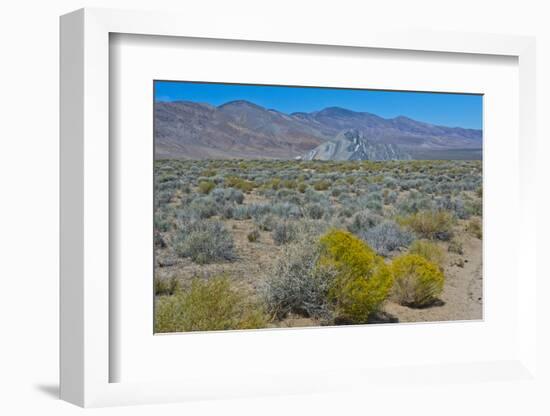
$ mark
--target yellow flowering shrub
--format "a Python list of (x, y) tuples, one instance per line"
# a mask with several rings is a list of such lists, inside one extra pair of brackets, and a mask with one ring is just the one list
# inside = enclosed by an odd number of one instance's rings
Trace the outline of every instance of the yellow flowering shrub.
[(390, 268), (386, 265), (382, 257), (378, 255), (365, 243), (347, 231), (339, 230), (332, 230), (320, 238), (321, 250), (320, 265), (331, 269), (336, 273), (328, 292), (329, 298), (334, 304), (337, 315), (353, 323), (366, 323), (370, 314), (378, 310), (388, 296), (392, 286), (392, 276)]
[(400, 304), (408, 306), (421, 307), (431, 305), (442, 292), (445, 280), (444, 275), (438, 265), (435, 264), (416, 254), (405, 254), (394, 259), (391, 266), (394, 278), (393, 295)]
[(214, 182), (210, 181), (200, 181), (198, 187), (198, 191), (201, 193), (205, 194), (209, 194), (216, 186), (216, 184)]

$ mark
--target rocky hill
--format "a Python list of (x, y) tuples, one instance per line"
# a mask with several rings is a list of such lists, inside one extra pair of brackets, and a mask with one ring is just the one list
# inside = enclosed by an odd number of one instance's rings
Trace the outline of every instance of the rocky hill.
[(328, 141), (307, 152), (302, 158), (305, 160), (337, 160), (341, 161), (350, 160), (408, 160), (412, 159), (411, 155), (403, 151), (397, 145), (389, 143), (384, 143), (368, 140), (364, 134), (356, 130), (346, 130), (337, 136), (336, 140)]

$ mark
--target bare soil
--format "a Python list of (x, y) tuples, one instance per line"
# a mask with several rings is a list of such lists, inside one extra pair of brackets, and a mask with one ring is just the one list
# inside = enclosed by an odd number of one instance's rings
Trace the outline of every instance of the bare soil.
[(428, 307), (419, 309), (403, 306), (391, 301), (387, 302), (384, 308), (386, 312), (394, 316), (401, 322), (453, 321), (458, 320), (477, 320), (482, 319), (482, 305), (483, 299), (482, 286), (482, 241), (464, 232), (459, 237), (463, 244), (463, 254), (447, 253), (446, 263), (444, 267), (445, 281), (444, 289), (439, 301)]

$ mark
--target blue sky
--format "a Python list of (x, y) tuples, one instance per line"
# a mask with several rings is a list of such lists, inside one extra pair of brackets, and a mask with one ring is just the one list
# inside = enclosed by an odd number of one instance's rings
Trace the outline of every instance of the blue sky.
[(217, 106), (233, 100), (246, 100), (269, 109), (274, 109), (284, 113), (317, 111), (327, 107), (341, 107), (356, 111), (363, 111), (373, 113), (385, 118), (390, 118), (402, 115), (418, 120), (438, 125), (482, 129), (482, 95), (364, 90), (303, 87), (267, 86), (234, 84), (155, 81), (155, 101), (175, 101), (182, 100), (207, 103)]

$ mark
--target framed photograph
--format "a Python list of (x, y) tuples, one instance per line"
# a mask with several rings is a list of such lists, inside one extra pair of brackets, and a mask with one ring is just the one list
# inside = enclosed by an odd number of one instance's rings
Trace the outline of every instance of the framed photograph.
[[(481, 320), (483, 307), (482, 246), (482, 94), (469, 94), (194, 82), (154, 80), (154, 167), (155, 333), (174, 332), (306, 327), (386, 323)], [(431, 123), (408, 118), (417, 114)]]
[[(61, 398), (83, 407), (350, 390), (365, 386), (375, 392), (381, 380), (399, 379), (402, 386), (428, 382), (534, 381), (535, 370), (536, 326), (528, 317), (536, 315), (531, 206), (535, 104), (534, 39), (476, 34), (438, 34), (365, 31), (326, 36), (322, 28), (280, 30), (275, 26), (242, 26), (243, 35), (222, 24), (210, 28), (183, 17), (168, 14), (86, 9), (61, 17)], [(506, 226), (508, 239), (499, 235)]]

